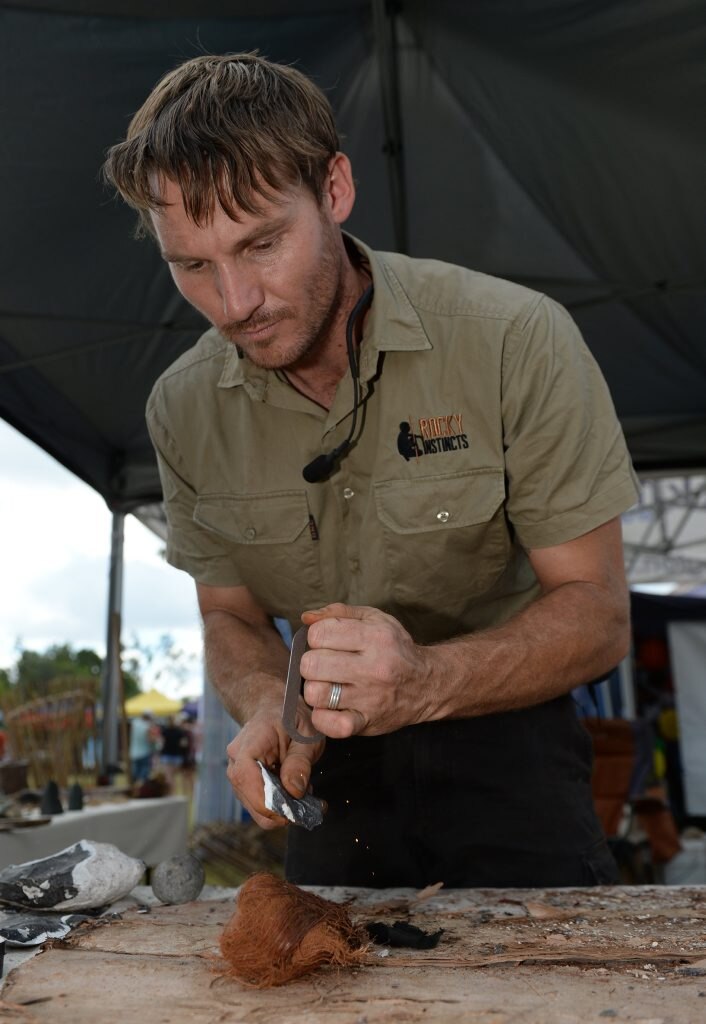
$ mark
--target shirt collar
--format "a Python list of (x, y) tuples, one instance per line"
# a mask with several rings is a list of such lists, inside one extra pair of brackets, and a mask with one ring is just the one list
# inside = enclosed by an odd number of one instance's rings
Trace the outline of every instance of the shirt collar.
[(413, 351), (430, 350), (432, 346), (420, 318), (385, 253), (376, 252), (354, 237), (345, 233), (343, 234), (368, 262), (374, 285), (374, 298), (365, 322), (360, 355), (360, 374), (363, 381), (369, 380), (377, 370), (379, 353), (389, 351)]
[[(368, 264), (374, 285), (374, 297), (365, 322), (360, 355), (360, 374), (363, 381), (369, 380), (376, 373), (379, 353), (387, 351), (418, 351), (432, 349), (431, 344), (418, 314), (399, 279), (386, 258), (386, 254), (374, 251), (352, 235), (344, 232), (344, 238), (356, 249)], [(245, 385), (253, 397), (262, 399), (267, 389), (269, 379), (275, 372), (255, 366), (246, 356), (240, 356), (235, 345), (228, 343), (222, 372), (218, 386), (224, 388)]]

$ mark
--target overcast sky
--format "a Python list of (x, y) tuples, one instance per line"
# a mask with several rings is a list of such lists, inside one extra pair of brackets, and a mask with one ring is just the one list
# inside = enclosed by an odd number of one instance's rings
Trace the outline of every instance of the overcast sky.
[[(16, 661), (18, 640), (23, 647), (41, 651), (53, 644), (69, 643), (75, 647), (91, 647), (103, 656), (105, 647), (111, 516), (103, 498), (22, 435), (0, 419), (0, 564), (3, 570), (0, 591), (0, 667), (8, 668)], [(164, 543), (130, 515), (125, 523), (125, 559), (123, 605), (123, 640), (127, 645), (135, 635), (143, 645), (155, 645), (162, 634), (171, 633), (178, 647), (191, 656), (181, 661), (189, 669), (184, 681), (166, 670), (164, 663), (156, 665), (143, 683), (146, 689), (152, 684), (171, 696), (196, 696), (200, 691), (200, 630), (193, 583), (187, 575), (169, 566), (160, 555)]]

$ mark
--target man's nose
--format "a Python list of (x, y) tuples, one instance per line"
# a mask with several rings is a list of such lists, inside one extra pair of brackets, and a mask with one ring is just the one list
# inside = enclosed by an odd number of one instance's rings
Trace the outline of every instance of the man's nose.
[(218, 289), (222, 300), (224, 317), (229, 321), (245, 321), (264, 304), (264, 291), (257, 277), (245, 269), (223, 266), (218, 269)]

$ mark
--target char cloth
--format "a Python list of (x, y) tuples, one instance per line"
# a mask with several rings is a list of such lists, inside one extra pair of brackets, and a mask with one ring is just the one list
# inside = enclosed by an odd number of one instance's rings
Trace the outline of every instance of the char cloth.
[(370, 938), (374, 943), (394, 947), (401, 947), (421, 949), (430, 949), (436, 947), (443, 932), (443, 929), (433, 933), (429, 933), (403, 920), (398, 920), (392, 925), (388, 925), (382, 922), (369, 922), (365, 927)]

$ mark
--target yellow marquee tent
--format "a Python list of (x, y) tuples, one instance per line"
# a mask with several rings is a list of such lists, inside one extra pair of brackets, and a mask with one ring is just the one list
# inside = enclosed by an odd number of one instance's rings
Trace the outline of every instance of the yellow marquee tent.
[(146, 692), (139, 694), (125, 702), (125, 710), (128, 717), (135, 717), (145, 712), (149, 712), (158, 717), (166, 716), (175, 714), (181, 710), (182, 702), (169, 698), (154, 688)]

